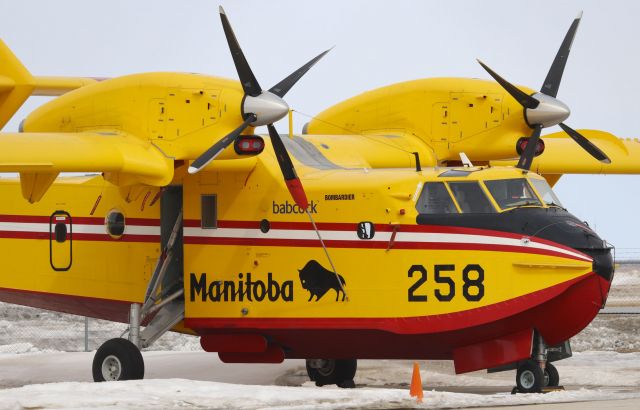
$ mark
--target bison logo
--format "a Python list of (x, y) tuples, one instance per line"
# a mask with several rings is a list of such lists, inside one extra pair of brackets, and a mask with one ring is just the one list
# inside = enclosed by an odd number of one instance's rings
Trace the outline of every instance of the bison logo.
[(343, 277), (331, 271), (326, 269), (315, 260), (311, 260), (299, 271), (299, 275), (302, 287), (310, 292), (310, 296), (308, 302), (312, 300), (315, 295), (317, 301), (321, 299), (330, 289), (334, 289), (336, 292), (336, 301), (338, 301), (341, 293), (342, 293), (342, 301), (344, 301), (346, 296), (342, 288), (346, 283)]

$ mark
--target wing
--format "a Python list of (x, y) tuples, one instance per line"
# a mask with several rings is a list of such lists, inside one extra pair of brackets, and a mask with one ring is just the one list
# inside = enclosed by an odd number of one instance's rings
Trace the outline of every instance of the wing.
[(102, 132), (93, 131), (77, 133), (10, 133), (0, 134), (0, 172), (20, 172), (23, 196), (31, 202), (36, 202), (41, 198), (60, 172), (101, 172), (112, 182), (122, 185), (144, 184), (154, 186), (165, 186), (173, 179), (173, 160), (165, 156), (160, 150), (150, 143), (125, 133), (108, 131)]
[[(545, 175), (554, 174), (640, 174), (640, 142), (636, 139), (621, 139), (607, 132), (594, 130), (577, 130), (583, 135), (601, 149), (611, 160), (611, 164), (605, 164), (595, 159), (562, 132), (550, 134), (543, 137), (545, 148), (544, 153), (534, 159), (531, 171)], [(508, 161), (491, 161), (491, 165), (515, 165), (518, 160)]]

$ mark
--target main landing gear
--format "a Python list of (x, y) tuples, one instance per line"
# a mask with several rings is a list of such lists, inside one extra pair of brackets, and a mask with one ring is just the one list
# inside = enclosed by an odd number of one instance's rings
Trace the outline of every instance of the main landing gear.
[(93, 378), (95, 382), (104, 381), (131, 380), (143, 379), (144, 375), (144, 363), (143, 358), (138, 347), (128, 340), (121, 338), (115, 338), (107, 341), (99, 348), (94, 357), (92, 368)]
[(306, 359), (306, 368), (310, 380), (315, 382), (316, 386), (321, 386), (335, 384), (342, 388), (354, 388), (355, 384), (353, 380), (357, 369), (357, 359)]
[[(180, 211), (169, 237), (166, 248), (158, 262), (148, 285), (143, 306), (136, 303), (131, 305), (129, 315), (128, 339), (120, 338), (111, 339), (101, 345), (94, 357), (92, 368), (93, 377), (95, 382), (126, 380), (135, 380), (144, 378), (144, 361), (139, 349), (148, 347), (161, 336), (184, 319), (184, 302), (183, 298), (184, 287), (181, 281), (181, 275), (169, 276), (169, 280), (163, 282), (173, 256), (173, 250), (182, 222), (182, 211)], [(141, 324), (145, 317), (149, 317), (155, 314), (153, 318), (142, 331)]]

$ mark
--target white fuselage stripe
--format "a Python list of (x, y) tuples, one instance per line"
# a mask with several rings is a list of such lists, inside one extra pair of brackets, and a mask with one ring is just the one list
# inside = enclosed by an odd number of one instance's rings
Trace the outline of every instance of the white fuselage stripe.
[[(397, 232), (394, 241), (396, 243), (447, 243), (520, 247), (525, 252), (530, 248), (563, 254), (587, 261), (592, 260), (582, 254), (566, 249), (526, 238), (520, 239), (488, 235), (448, 233), (408, 232)], [(285, 240), (318, 240), (316, 231), (304, 229), (272, 229), (265, 233), (258, 229), (232, 228), (203, 229), (199, 227), (184, 227), (184, 238), (250, 239)], [(358, 241), (389, 242), (392, 236), (392, 232), (377, 232), (372, 239), (364, 240), (359, 239), (356, 231), (323, 230), (321, 233), (324, 240), (331, 241)], [(49, 223), (7, 222), (0, 222), (0, 232), (18, 232), (49, 233)], [(128, 224), (125, 228), (124, 235), (160, 236), (160, 226), (132, 225)], [(73, 233), (90, 234), (107, 234), (104, 225), (82, 224), (73, 224), (72, 229)]]
[[(19, 232), (49, 233), (49, 223), (33, 223), (11, 222), (0, 222), (0, 231)], [(126, 225), (124, 234), (158, 236), (160, 235), (160, 226), (130, 225)], [(72, 233), (95, 234), (108, 234), (104, 225), (78, 224), (72, 224)]]

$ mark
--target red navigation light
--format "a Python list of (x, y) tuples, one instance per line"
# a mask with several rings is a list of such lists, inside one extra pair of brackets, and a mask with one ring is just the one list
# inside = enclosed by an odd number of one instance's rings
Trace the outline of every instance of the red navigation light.
[(235, 152), (240, 155), (256, 155), (262, 152), (265, 146), (264, 141), (261, 137), (253, 135), (249, 136), (240, 136), (236, 141), (234, 145)]
[[(516, 151), (518, 155), (522, 155), (522, 153), (525, 149), (527, 145), (529, 138), (527, 137), (522, 137), (517, 141), (516, 146)], [(544, 152), (545, 148), (545, 144), (543, 140), (539, 138), (535, 153), (535, 157), (540, 155)]]

